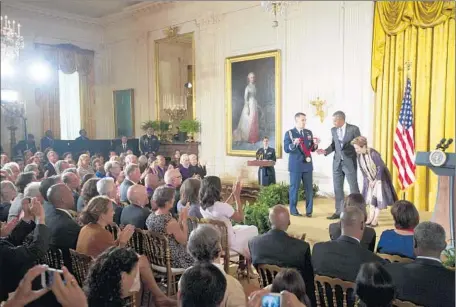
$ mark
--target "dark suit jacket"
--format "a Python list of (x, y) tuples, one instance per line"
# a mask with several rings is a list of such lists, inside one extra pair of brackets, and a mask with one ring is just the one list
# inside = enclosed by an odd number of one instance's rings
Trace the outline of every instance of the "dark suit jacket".
[(40, 140), (40, 148), (43, 153), (47, 148), (52, 148), (54, 145), (54, 139), (51, 139), (45, 136)]
[[(366, 227), (363, 236), (361, 240), (361, 245), (372, 252), (374, 252), (376, 240), (376, 233), (374, 229), (370, 227)], [(335, 240), (339, 238), (341, 235), (341, 227), (340, 222), (336, 222), (329, 225), (329, 233), (331, 240)]]
[(331, 128), (332, 142), (330, 146), (325, 149), (327, 155), (333, 152), (335, 153), (334, 156), (333, 169), (337, 169), (342, 162), (349, 170), (356, 170), (357, 166), (357, 156), (354, 148), (351, 144), (351, 141), (355, 138), (361, 135), (358, 127), (357, 126), (346, 123), (346, 125), (342, 149), (337, 135), (337, 128), (335, 127)]
[(57, 248), (64, 250), (75, 249), (78, 237), (81, 227), (65, 212), (61, 210), (56, 209), (52, 204), (48, 202), (44, 202), (44, 206), (46, 219), (46, 224), (50, 228), (51, 238), (50, 243)]
[(123, 210), (123, 207), (118, 205), (114, 202), (112, 202), (113, 207), (114, 211), (114, 215), (113, 220), (117, 225), (120, 225), (121, 214)]
[(0, 221), (2, 222), (6, 222), (8, 219), (9, 212), (11, 205), (11, 203), (10, 202), (0, 203)]
[(115, 152), (119, 155), (122, 153), (126, 153), (129, 150), (134, 151), (132, 147), (127, 143), (126, 144), (126, 148), (124, 149), (122, 144), (118, 144), (115, 148)]
[(440, 262), (430, 259), (418, 258), (412, 263), (405, 264), (401, 263), (392, 263), (385, 266), (386, 270), (391, 274), (393, 282), (396, 286), (398, 293), (398, 299), (406, 301), (410, 301), (420, 306), (433, 307), (455, 307), (455, 272), (445, 268)]
[(384, 262), (381, 258), (365, 248), (356, 240), (350, 237), (342, 236), (336, 240), (327, 242), (319, 242), (314, 245), (312, 253), (312, 262), (315, 274), (337, 278), (347, 281), (354, 282), (355, 280), (361, 265), (368, 262)]
[[(0, 301), (6, 299), (9, 292), (14, 292), (19, 284), (19, 283), (28, 270), (34, 266), (37, 260), (43, 258), (49, 247), (50, 232), (47, 226), (42, 224), (36, 225), (32, 222), (28, 223), (20, 221), (8, 237), (0, 239)], [(26, 236), (34, 230), (32, 243), (26, 245), (22, 245)]]
[(301, 273), (306, 285), (306, 292), (312, 303), (315, 304), (315, 298), (314, 275), (311, 259), (310, 248), (309, 244), (303, 241), (291, 237), (285, 232), (273, 229), (266, 233), (250, 240), (249, 247), (252, 259), (252, 263), (256, 266), (259, 264), (268, 264), (297, 269)]
[(136, 228), (147, 229), (146, 225), (146, 221), (151, 212), (147, 208), (143, 208), (139, 206), (131, 204), (123, 208), (120, 219), (120, 224), (122, 225), (126, 225), (130, 224), (135, 226)]
[(128, 202), (127, 194), (129, 187), (130, 187), (136, 184), (127, 179), (124, 179), (124, 180), (120, 186), (120, 201), (123, 202)]
[(74, 140), (77, 141), (84, 141), (91, 140), (89, 138), (81, 136), (78, 137)]
[(307, 149), (312, 152), (318, 148), (317, 144), (314, 143), (312, 131), (304, 128), (303, 137), (295, 127), (285, 133), (284, 138), (284, 149), (286, 153), (289, 153), (288, 168), (288, 172), (295, 172), (300, 173), (313, 171), (313, 162), (305, 162), (306, 156), (304, 152), (299, 145), (293, 145), (293, 139), (300, 138), (304, 138), (304, 143)]
[(54, 165), (53, 165), (49, 162), (45, 165), (44, 170), (44, 172), (48, 171), (47, 176), (48, 177), (53, 176), (57, 174), (55, 169)]

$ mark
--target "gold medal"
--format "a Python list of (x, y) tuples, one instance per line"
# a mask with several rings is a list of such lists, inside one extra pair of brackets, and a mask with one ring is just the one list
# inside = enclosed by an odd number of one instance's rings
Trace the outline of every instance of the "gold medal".
[(311, 162), (311, 157), (306, 157), (306, 162)]

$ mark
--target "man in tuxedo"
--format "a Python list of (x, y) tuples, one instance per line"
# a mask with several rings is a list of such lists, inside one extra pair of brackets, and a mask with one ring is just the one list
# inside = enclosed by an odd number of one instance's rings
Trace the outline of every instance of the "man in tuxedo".
[(127, 198), (128, 189), (132, 186), (136, 184), (140, 181), (141, 174), (139, 168), (140, 167), (136, 164), (128, 164), (125, 170), (125, 178), (121, 185), (120, 186), (120, 201), (123, 202), (128, 202), (128, 196)]
[(290, 216), (286, 207), (282, 205), (277, 205), (270, 209), (269, 218), (272, 228), (269, 232), (251, 239), (249, 243), (249, 248), (253, 265), (264, 264), (276, 265), (282, 267), (294, 268), (298, 270), (304, 279), (306, 286), (306, 292), (313, 304), (315, 304), (314, 274), (311, 259), (310, 248), (309, 244), (304, 241), (289, 236), (286, 232), (290, 224)]
[(385, 266), (386, 270), (391, 274), (393, 282), (397, 290), (397, 298), (406, 301), (410, 301), (419, 306), (434, 307), (455, 307), (455, 272), (444, 267), (440, 259), (441, 252), (446, 248), (445, 231), (441, 225), (431, 222), (421, 222), (414, 230), (414, 252), (417, 257), (415, 261), (411, 263), (392, 263)]
[(125, 153), (129, 150), (133, 151), (133, 149), (128, 144), (128, 139), (126, 136), (122, 136), (121, 139), (121, 144), (117, 145), (115, 149), (115, 152), (120, 156), (121, 153)]
[(286, 132), (284, 138), (284, 149), (286, 153), (289, 153), (288, 168), (290, 175), (290, 187), (289, 191), (290, 211), (291, 215), (296, 216), (301, 216), (296, 207), (297, 206), (299, 186), (302, 180), (304, 186), (306, 198), (306, 216), (311, 218), (313, 209), (313, 166), (311, 152), (317, 150), (319, 141), (318, 139), (314, 140), (312, 132), (305, 128), (306, 120), (306, 115), (303, 113), (296, 113), (295, 118), (295, 128)]
[(360, 241), (363, 235), (365, 224), (365, 215), (363, 211), (356, 207), (346, 207), (341, 215), (341, 219), (342, 235), (337, 239), (332, 241), (316, 243), (313, 248), (312, 255), (312, 261), (315, 274), (341, 279), (347, 281), (354, 282), (360, 268), (363, 263), (372, 262), (384, 262), (381, 258), (362, 246), (361, 247)]
[[(274, 166), (269, 167), (259, 167), (258, 174), (258, 181), (260, 185), (265, 186), (276, 183)], [(265, 160), (276, 161), (276, 154), (274, 148), (269, 147), (269, 139), (267, 136), (263, 138), (263, 147), (257, 150), (256, 155), (256, 160)]]
[(336, 212), (327, 219), (338, 219), (343, 208), (344, 190), (343, 192), (345, 176), (346, 177), (350, 187), (350, 193), (359, 193), (359, 188), (357, 180), (357, 158), (355, 150), (351, 142), (355, 138), (361, 135), (358, 127), (345, 122), (345, 113), (341, 111), (338, 111), (333, 114), (333, 122), (334, 126), (331, 130), (332, 138), (332, 143), (327, 149), (320, 149), (316, 152), (326, 156), (333, 152), (334, 152), (333, 167), (333, 180), (336, 203), (335, 204)]
[(154, 134), (154, 129), (150, 127), (146, 130), (146, 134), (140, 137), (139, 144), (139, 149), (142, 155), (149, 156), (149, 154), (157, 155), (159, 149), (160, 143), (159, 139)]
[(54, 144), (53, 132), (51, 130), (47, 130), (45, 133), (45, 136), (41, 138), (40, 143), (40, 148), (42, 152), (44, 152), (49, 148), (53, 148)]
[(74, 140), (78, 141), (85, 141), (90, 139), (87, 137), (87, 133), (85, 129), (81, 129), (80, 131), (79, 129), (79, 135), (81, 135)]

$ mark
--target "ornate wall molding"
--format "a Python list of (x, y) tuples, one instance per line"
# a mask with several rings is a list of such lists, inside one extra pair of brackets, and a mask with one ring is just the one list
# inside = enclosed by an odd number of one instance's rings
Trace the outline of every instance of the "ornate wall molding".
[(222, 20), (223, 19), (223, 15), (219, 14), (215, 14), (214, 12), (207, 12), (206, 15), (196, 19), (195, 22), (196, 26), (200, 29), (198, 30), (203, 30), (215, 25), (219, 24)]

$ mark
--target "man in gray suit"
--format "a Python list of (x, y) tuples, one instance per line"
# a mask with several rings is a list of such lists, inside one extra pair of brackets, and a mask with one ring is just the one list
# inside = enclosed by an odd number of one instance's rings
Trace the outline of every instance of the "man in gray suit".
[(351, 142), (355, 138), (361, 135), (358, 127), (345, 122), (345, 115), (343, 111), (338, 111), (333, 114), (333, 122), (334, 126), (331, 130), (332, 138), (332, 143), (328, 148), (317, 150), (317, 153), (327, 155), (334, 152), (333, 167), (333, 177), (334, 191), (336, 200), (335, 207), (337, 211), (327, 219), (336, 219), (340, 218), (340, 214), (343, 207), (344, 192), (343, 190), (345, 177), (346, 177), (350, 188), (350, 193), (359, 193), (359, 189), (357, 179), (357, 158), (355, 150)]

